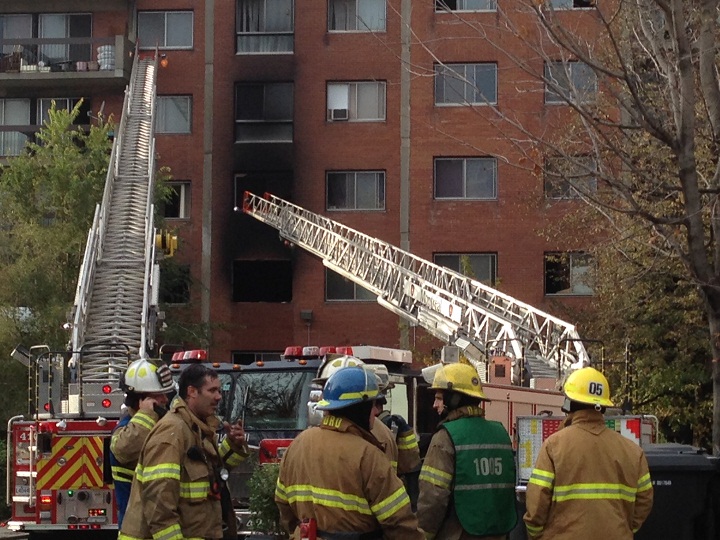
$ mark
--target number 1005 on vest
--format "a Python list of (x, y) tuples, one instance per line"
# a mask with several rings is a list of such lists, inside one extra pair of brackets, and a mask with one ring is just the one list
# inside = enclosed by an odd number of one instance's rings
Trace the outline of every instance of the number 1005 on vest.
[(475, 468), (477, 476), (488, 476), (492, 475), (497, 476), (502, 475), (503, 469), (501, 458), (490, 458), (485, 457), (474, 459)]

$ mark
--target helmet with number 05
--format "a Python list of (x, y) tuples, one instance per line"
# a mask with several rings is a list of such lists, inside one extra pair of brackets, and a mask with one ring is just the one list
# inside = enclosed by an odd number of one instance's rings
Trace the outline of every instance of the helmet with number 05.
[(567, 398), (576, 402), (604, 407), (612, 407), (613, 403), (610, 399), (610, 386), (605, 376), (599, 371), (590, 367), (585, 367), (571, 373), (568, 377), (563, 386), (563, 391)]
[(130, 364), (122, 379), (121, 387), (127, 392), (133, 392), (142, 394), (149, 393), (170, 393), (176, 389), (170, 370), (166, 365), (158, 361), (153, 361), (146, 359), (139, 359)]
[(378, 395), (378, 389), (377, 378), (374, 373), (361, 367), (347, 367), (338, 370), (330, 376), (323, 390), (323, 398), (318, 404), (317, 409), (330, 411), (340, 409), (368, 401), (374, 401)]

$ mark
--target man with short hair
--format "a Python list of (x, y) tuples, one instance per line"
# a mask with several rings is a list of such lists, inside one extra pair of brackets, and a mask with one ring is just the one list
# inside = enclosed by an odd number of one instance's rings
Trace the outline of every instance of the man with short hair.
[(178, 397), (167, 414), (157, 423), (149, 435), (141, 453), (133, 482), (129, 504), (118, 540), (158, 539), (167, 540), (183, 540), (189, 538), (216, 539), (223, 538), (223, 512), (221, 496), (227, 474), (223, 466), (234, 467), (248, 455), (243, 428), (239, 423), (233, 426), (226, 423), (227, 436), (218, 447), (216, 434), (219, 424), (216, 414), (221, 398), (219, 377), (215, 371), (199, 363), (190, 366), (181, 374), (178, 385)]

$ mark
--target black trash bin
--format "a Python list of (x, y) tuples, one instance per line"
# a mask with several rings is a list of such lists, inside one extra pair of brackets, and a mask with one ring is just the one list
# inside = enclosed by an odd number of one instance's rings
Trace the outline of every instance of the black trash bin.
[(652, 510), (647, 520), (635, 536), (637, 540), (671, 539), (676, 540), (717, 540), (716, 518), (719, 511), (717, 496), (719, 479), (718, 460), (701, 449), (687, 445), (668, 443), (643, 446), (648, 461), (654, 492), (654, 502)]

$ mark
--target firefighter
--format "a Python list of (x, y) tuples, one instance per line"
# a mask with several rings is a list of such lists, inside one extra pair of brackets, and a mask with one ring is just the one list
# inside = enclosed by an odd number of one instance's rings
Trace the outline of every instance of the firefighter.
[(444, 417), (430, 443), (420, 474), (420, 493), (418, 507), (419, 522), (428, 539), (456, 540), (485, 539), (504, 539), (517, 523), (515, 504), (515, 464), (510, 437), (501, 423), (485, 420), (480, 401), (489, 401), (484, 394), (476, 369), (466, 364), (455, 363), (442, 366), (436, 371), (431, 389), (436, 391), (436, 405), (442, 399)]
[(127, 408), (127, 413), (119, 422), (112, 434), (109, 455), (112, 472), (118, 516), (118, 528), (121, 527), (130, 494), (131, 483), (141, 450), (147, 436), (156, 423), (166, 412), (170, 393), (176, 390), (169, 368), (161, 362), (144, 359), (140, 359), (131, 363), (122, 378), (120, 385), (125, 392), (124, 404)]
[(221, 398), (219, 377), (215, 371), (198, 362), (183, 371), (178, 382), (178, 395), (167, 414), (159, 420), (149, 435), (141, 452), (132, 486), (130, 498), (119, 540), (157, 539), (170, 540), (182, 540), (188, 538), (216, 539), (226, 537), (223, 533), (223, 517), (234, 517), (231, 506), (228, 510), (222, 500), (223, 487), (229, 473), (224, 469), (238, 464), (249, 454), (241, 424), (225, 425), (227, 436), (218, 447), (216, 433), (220, 421), (215, 415)]
[(531, 538), (602, 540), (631, 540), (652, 509), (653, 493), (648, 465), (643, 451), (638, 445), (606, 427), (603, 415), (606, 407), (612, 406), (609, 383), (603, 374), (593, 368), (588, 367), (572, 372), (562, 388), (566, 397), (562, 410), (567, 413), (563, 429), (544, 440), (527, 487), (525, 523)]
[[(337, 371), (346, 367), (369, 367), (360, 359), (353, 356), (346, 355), (336, 356), (329, 355), (318, 370), (317, 376), (312, 382), (322, 387), (324, 387), (329, 378)], [(399, 450), (395, 435), (388, 426), (381, 422), (374, 422), (370, 430), (373, 436), (381, 443), (381, 447), (397, 472), (398, 466), (399, 454)], [(374, 414), (380, 411), (375, 409)]]
[(282, 526), (292, 534), (297, 528), (317, 531), (307, 533), (307, 537), (328, 540), (422, 540), (424, 536), (411, 509), (409, 498), (401, 481), (380, 449), (380, 444), (370, 431), (375, 418), (372, 409), (379, 390), (374, 374), (360, 367), (346, 367), (335, 372), (327, 381), (318, 408), (328, 412), (319, 427), (311, 427), (300, 434), (289, 446), (282, 460), (275, 495)]

